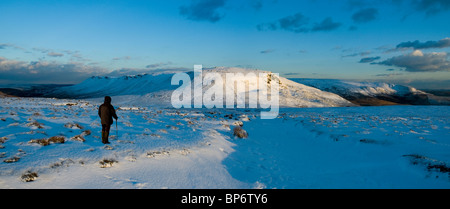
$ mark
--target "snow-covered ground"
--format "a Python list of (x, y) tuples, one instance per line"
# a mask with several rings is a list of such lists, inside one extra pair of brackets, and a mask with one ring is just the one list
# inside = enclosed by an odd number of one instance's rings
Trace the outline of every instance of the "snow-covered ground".
[(279, 118), (272, 120), (253, 120), (244, 125), (245, 129), (249, 134), (249, 139), (235, 141), (235, 151), (225, 159), (224, 163), (232, 176), (239, 180), (246, 182), (258, 182), (262, 187), (269, 188), (450, 188), (450, 124), (450, 107), (424, 106), (389, 106), (385, 107), (357, 107), (282, 109)]
[[(116, 111), (119, 117), (118, 130), (112, 125), (109, 145), (102, 145), (100, 137), (101, 126), (98, 119), (97, 110), (98, 104), (94, 104), (90, 101), (72, 100), (59, 100), (39, 98), (2, 98), (0, 106), (1, 132), (2, 140), (0, 154), (1, 159), (0, 188), (224, 188), (245, 187), (243, 183), (232, 178), (221, 164), (222, 160), (232, 151), (231, 144), (219, 131), (230, 131), (226, 121), (215, 119), (201, 111), (187, 111), (172, 109), (153, 109), (137, 107), (121, 107)], [(41, 139), (47, 139), (54, 136), (64, 136), (64, 143), (51, 143), (47, 146), (32, 142)], [(35, 172), (38, 176), (35, 181), (26, 182), (26, 177)]]
[[(115, 124), (111, 128), (111, 145), (102, 145), (100, 137), (100, 126), (97, 111), (102, 99), (66, 100), (43, 98), (0, 98), (0, 188), (450, 188), (450, 107), (446, 106), (333, 107), (327, 108), (281, 108), (279, 117), (271, 120), (259, 119), (259, 111), (255, 109), (240, 110), (230, 109), (177, 109), (154, 106), (133, 106), (118, 102), (121, 96), (113, 97), (113, 103), (118, 109), (119, 122), (117, 135)], [(232, 135), (233, 127), (241, 122), (249, 137), (243, 140)], [(55, 136), (64, 136), (64, 142), (49, 139)]]

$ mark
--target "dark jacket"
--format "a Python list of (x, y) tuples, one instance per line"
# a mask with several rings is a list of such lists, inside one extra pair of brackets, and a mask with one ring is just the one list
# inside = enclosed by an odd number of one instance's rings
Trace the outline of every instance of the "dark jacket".
[(103, 104), (99, 106), (98, 114), (101, 119), (101, 124), (104, 125), (112, 125), (113, 123), (113, 117), (117, 120), (118, 117), (117, 116), (114, 108), (111, 104), (111, 98), (109, 97), (105, 97), (105, 100)]

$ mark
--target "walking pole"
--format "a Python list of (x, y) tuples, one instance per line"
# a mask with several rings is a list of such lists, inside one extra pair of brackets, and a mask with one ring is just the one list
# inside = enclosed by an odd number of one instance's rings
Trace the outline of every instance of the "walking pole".
[(116, 138), (118, 139), (119, 138), (118, 133), (117, 118), (116, 120)]

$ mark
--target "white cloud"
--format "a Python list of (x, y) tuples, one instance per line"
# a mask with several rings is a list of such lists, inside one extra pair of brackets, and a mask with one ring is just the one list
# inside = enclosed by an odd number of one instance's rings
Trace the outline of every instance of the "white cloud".
[(446, 71), (450, 71), (450, 61), (448, 60), (449, 54), (445, 52), (439, 52), (425, 53), (420, 50), (416, 50), (411, 53), (403, 55), (393, 57), (381, 62), (375, 63), (373, 64), (378, 64), (383, 65), (400, 67), (405, 69), (405, 71), (412, 72), (431, 72)]
[(411, 55), (414, 56), (419, 56), (423, 57), (424, 55), (422, 51), (420, 50), (416, 50), (414, 51), (413, 51)]
[(75, 62), (63, 63), (40, 61), (27, 62), (15, 60), (10, 60), (0, 56), (0, 82), (5, 83), (24, 83), (69, 84), (78, 83), (89, 77), (106, 73), (106, 70), (102, 68), (90, 66)]

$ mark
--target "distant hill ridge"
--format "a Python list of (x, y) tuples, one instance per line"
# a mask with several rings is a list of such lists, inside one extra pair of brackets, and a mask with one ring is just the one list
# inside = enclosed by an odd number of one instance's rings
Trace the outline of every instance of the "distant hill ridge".
[[(175, 85), (171, 85), (171, 80), (175, 72), (169, 71), (167, 72), (162, 72), (123, 76), (118, 77), (98, 76), (92, 77), (76, 85), (60, 88), (52, 94), (57, 97), (80, 98), (95, 98), (102, 97), (106, 95), (112, 96), (116, 96), (119, 100), (126, 101), (132, 104), (145, 104), (147, 103), (165, 105), (170, 105), (171, 93), (180, 86)], [(340, 96), (333, 93), (327, 92), (281, 77), (279, 78), (280, 88), (280, 106), (285, 107), (326, 107), (353, 106), (353, 104)], [(224, 80), (226, 73), (241, 73), (245, 75), (248, 73), (254, 73), (257, 75), (260, 73), (269, 73), (271, 72), (252, 69), (221, 67), (217, 67), (203, 70), (203, 77), (209, 73), (222, 73)], [(234, 92), (237, 94), (248, 94), (248, 91), (261, 90), (259, 89), (250, 89), (243, 92)], [(256, 86), (257, 79), (248, 81), (250, 86)], [(192, 83), (193, 75), (193, 71), (185, 73), (190, 75)], [(211, 87), (209, 86), (203, 86), (203, 91)], [(224, 82), (224, 89), (230, 89), (226, 85)]]
[[(381, 82), (361, 82), (333, 79), (326, 79), (288, 78), (279, 77), (280, 91), (280, 107), (334, 107), (359, 105), (364, 106), (397, 105), (450, 105), (450, 98), (444, 94), (435, 95), (431, 93), (419, 90), (412, 87)], [(79, 99), (101, 98), (107, 95), (115, 97), (116, 103), (134, 105), (149, 105), (170, 106), (172, 92), (180, 86), (171, 84), (172, 76), (178, 72), (184, 72), (188, 74), (193, 84), (193, 72), (185, 69), (175, 69), (173, 70), (162, 70), (145, 72), (133, 71), (116, 71), (104, 76), (93, 76), (76, 85), (31, 85), (21, 88), (16, 86), (0, 88), (0, 97), (12, 96), (27, 97), (49, 97)], [(272, 73), (268, 71), (233, 67), (217, 67), (213, 68), (203, 69), (203, 77), (209, 73), (221, 73), (224, 82), (226, 73), (244, 74), (253, 73), (257, 75), (261, 73)], [(248, 95), (248, 91), (258, 91), (262, 89), (254, 89), (258, 79), (248, 81), (250, 89), (234, 93)], [(212, 87), (203, 85), (203, 92)], [(224, 83), (223, 90), (232, 88)], [(249, 100), (247, 96), (246, 105)]]
[(382, 82), (362, 82), (350, 81), (335, 79), (316, 79), (292, 78), (293, 81), (317, 88), (319, 89), (337, 94), (350, 101), (356, 104), (367, 106), (390, 105), (402, 104), (417, 105), (450, 105), (450, 97), (438, 96), (417, 89), (413, 87), (403, 85), (393, 84)]

